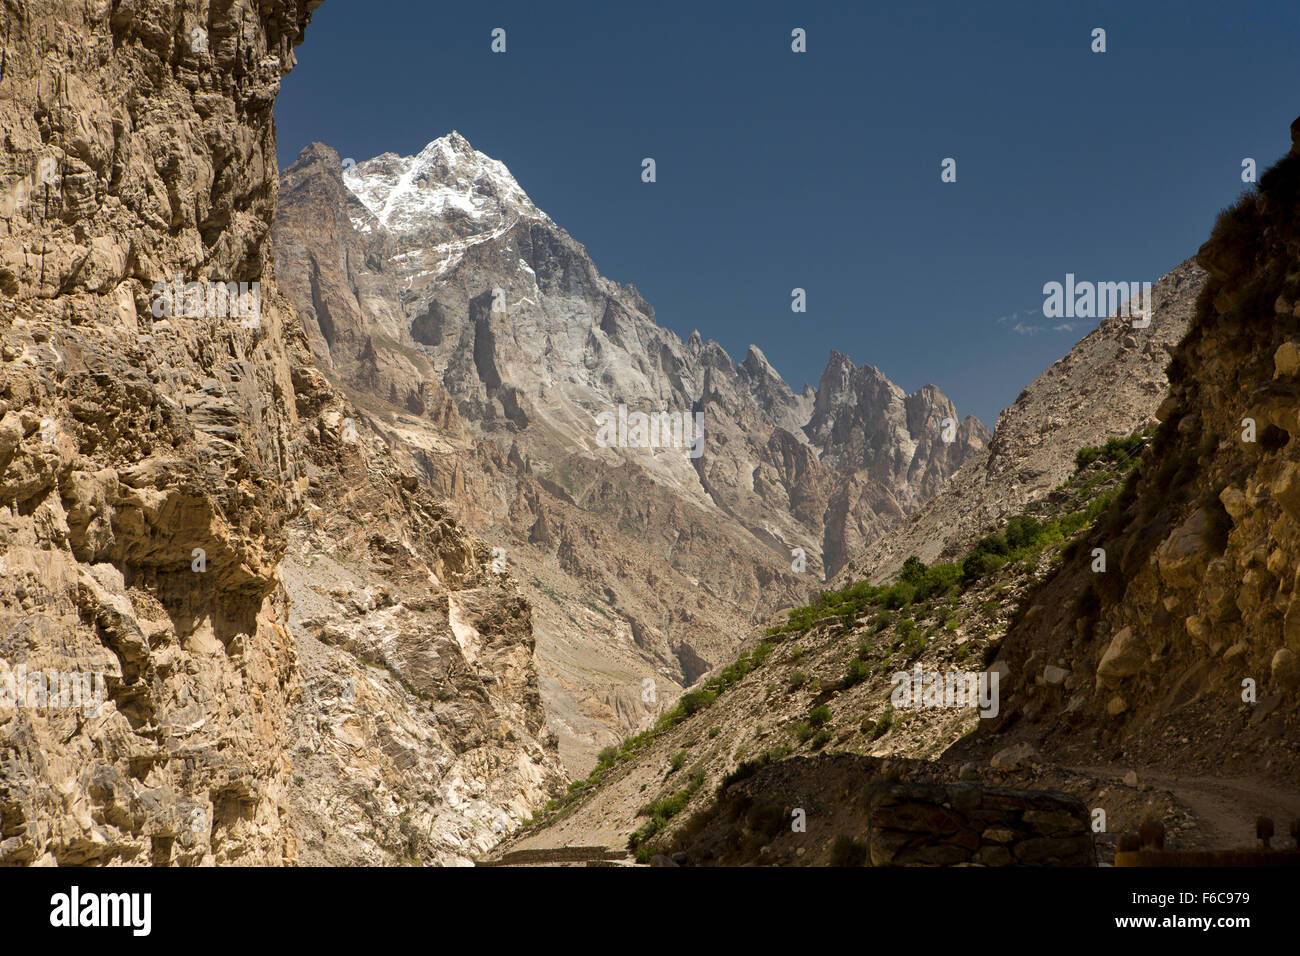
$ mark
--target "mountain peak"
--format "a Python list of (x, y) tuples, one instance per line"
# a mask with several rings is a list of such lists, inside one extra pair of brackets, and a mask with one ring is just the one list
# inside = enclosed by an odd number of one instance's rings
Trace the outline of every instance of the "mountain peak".
[(427, 143), (415, 156), (401, 157), (389, 152), (358, 164), (344, 173), (344, 184), (391, 232), (417, 232), (451, 223), (457, 225), (457, 233), (490, 233), (508, 227), (521, 218), (548, 219), (533, 203), (504, 164), (478, 151), (456, 130)]
[(775, 371), (770, 364), (762, 350), (756, 345), (751, 343), (748, 347), (744, 365), (748, 370), (754, 373), (761, 372), (770, 376), (775, 376)]
[(465, 137), (456, 130), (452, 131), (427, 143), (415, 157), (427, 163), (441, 156), (446, 157), (478, 157), (484, 160), (492, 161), (484, 154), (478, 153)]
[(445, 141), (451, 146), (459, 150), (472, 151), (473, 149), (466, 138), (456, 130), (453, 129), (450, 133), (434, 142)]

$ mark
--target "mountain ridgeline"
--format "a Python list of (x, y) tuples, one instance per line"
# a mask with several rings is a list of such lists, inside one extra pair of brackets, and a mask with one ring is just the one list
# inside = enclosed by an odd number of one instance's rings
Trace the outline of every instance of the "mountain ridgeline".
[[(655, 322), (655, 312), (635, 289), (602, 277), (581, 244), (534, 205), (503, 164), (476, 151), (454, 131), (407, 158), (389, 154), (346, 166), (328, 146), (310, 145), (283, 175), (275, 230), (278, 278), (299, 314), (319, 367), (344, 388), (372, 428), (413, 455), (423, 479), (463, 521), (496, 545), (535, 607), (544, 698), (569, 765), (585, 771), (598, 748), (633, 729), (704, 672), (734, 655), (740, 636), (774, 610), (804, 601), (812, 587), (932, 496), (955, 470), (984, 451), (989, 433), (930, 385), (908, 396), (876, 369), (834, 352), (817, 388), (793, 392), (754, 345), (739, 364), (696, 332), (684, 341)], [(703, 440), (693, 449), (646, 442), (605, 440), (598, 424), (641, 414), (700, 425)]]

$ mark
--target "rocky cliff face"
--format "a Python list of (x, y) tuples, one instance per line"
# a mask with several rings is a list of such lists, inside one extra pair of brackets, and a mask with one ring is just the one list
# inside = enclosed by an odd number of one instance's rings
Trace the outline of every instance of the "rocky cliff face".
[(546, 732), (534, 652), (532, 610), (508, 574), (496, 572), (487, 547), (469, 536), (423, 488), (413, 464), (352, 418), (358, 413), (338, 396), (316, 368), (295, 368), (295, 394), (299, 415), (309, 423), (304, 465), (308, 483), (305, 508), (291, 520), (280, 575), (291, 602), (289, 628), (297, 644), (302, 701), (294, 710), (289, 742), (293, 773), (291, 813), (304, 864), (369, 865), (404, 863), (464, 864), (514, 828), (562, 784), (554, 735)]
[[(317, 0), (222, 3), (6, 3), (0, 198), (0, 857), (0, 863), (275, 864), (335, 858), (461, 859), (534, 804), (555, 780), (554, 752), (544, 747), (527, 607), (507, 581), (485, 569), (488, 553), (453, 525), (314, 367), (298, 322), (272, 280), (270, 229), (278, 189), (271, 105)], [(339, 554), (329, 577), (298, 573), (322, 549)], [(319, 847), (311, 830), (329, 813), (343, 826)], [(327, 675), (353, 680), (342, 703), (318, 683)], [(371, 628), (373, 616), (387, 614), (388, 630)], [(364, 804), (371, 823), (352, 826)], [(336, 640), (337, 652), (305, 641)]]
[[(638, 291), (602, 277), (582, 246), (532, 203), (507, 170), (452, 132), (410, 158), (387, 154), (344, 169), (332, 149), (310, 146), (285, 174), (276, 228), (278, 271), (320, 364), (347, 387), (374, 427), (415, 453), (425, 478), (462, 519), (503, 549), (537, 609), (544, 696), (571, 767), (585, 770), (595, 749), (636, 726), (712, 665), (729, 658), (746, 627), (774, 608), (799, 602), (817, 579), (934, 493), (946, 476), (983, 448), (988, 433), (970, 418), (945, 442), (941, 422), (957, 413), (933, 386), (908, 397), (877, 371), (834, 354), (820, 390), (795, 394), (754, 346), (740, 364), (696, 333), (684, 341), (660, 326)], [(638, 448), (633, 428), (617, 429), (622, 406), (627, 414), (676, 414), (669, 437)], [(657, 684), (649, 701), (641, 691), (646, 678)], [(601, 415), (613, 423), (607, 436), (600, 432)], [(697, 426), (704, 440), (691, 449)]]
[(1152, 284), (1151, 303), (1143, 303), (1139, 322), (1149, 319), (1147, 327), (1135, 328), (1133, 319), (1117, 315), (1106, 319), (1022, 391), (1013, 405), (1002, 411), (986, 452), (969, 460), (904, 522), (857, 553), (838, 577), (843, 582), (865, 579), (877, 581), (892, 577), (911, 554), (928, 563), (958, 559), (989, 529), (1044, 497), (1074, 472), (1076, 451), (1155, 425), (1155, 412), (1168, 391), (1167, 365), (1171, 354), (1187, 330), (1207, 274), (1189, 259)]
[[(1190, 770), (1265, 773), (1294, 781), (1300, 752), (1295, 742), (1300, 653), (1300, 449), (1296, 441), (1300, 398), (1300, 121), (1292, 125), (1292, 150), (1236, 205), (1222, 214), (1197, 258), (1209, 275), (1188, 334), (1175, 351), (1170, 368), (1170, 394), (1159, 410), (1161, 425), (1139, 471), (1106, 517), (1035, 596), (1011, 629), (1003, 653), (1013, 681), (999, 733), (1042, 738), (1047, 751), (1061, 756), (1115, 754)], [(1069, 678), (1051, 686), (1040, 679), (1045, 665), (1063, 667)], [(1097, 572), (1093, 549), (1105, 549), (1105, 572)], [(992, 734), (983, 734), (973, 744), (991, 746)]]
[[(850, 479), (834, 492), (824, 540), (829, 569), (841, 568), (858, 548), (887, 538), (886, 532), (938, 492), (963, 463), (984, 457), (989, 439), (988, 431), (974, 418), (959, 419), (953, 404), (937, 389), (929, 385), (908, 396), (872, 366), (855, 367), (848, 357), (834, 351), (822, 378), (807, 432), (822, 450), (821, 461)], [(893, 493), (866, 509), (859, 503), (875, 489), (894, 489)]]
[(315, 2), (276, 0), (251, 8), (182, 3), (83, 4), (38, 0), (7, 7), (3, 170), (6, 228), (0, 243), (4, 362), (0, 369), (0, 495), (3, 500), (3, 656), (9, 669), (103, 673), (106, 700), (98, 717), (75, 708), (25, 707), (0, 710), (5, 755), (0, 773), (0, 831), (5, 862), (282, 863), (297, 857), (288, 815), (287, 731), (296, 693), (286, 600), (274, 573), (300, 486), (290, 365), (282, 334), (284, 312), (271, 287), (263, 288), (259, 328), (225, 318), (154, 319), (152, 285), (181, 273), (187, 281), (255, 282), (269, 269), (268, 228), (277, 192), (271, 103)]

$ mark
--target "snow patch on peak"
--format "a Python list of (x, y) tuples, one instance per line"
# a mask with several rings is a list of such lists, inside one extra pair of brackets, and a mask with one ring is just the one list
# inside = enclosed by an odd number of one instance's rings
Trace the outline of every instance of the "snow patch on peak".
[(390, 232), (414, 231), (447, 221), (461, 225), (457, 232), (494, 232), (523, 218), (550, 219), (534, 205), (504, 164), (474, 149), (462, 135), (454, 131), (429, 143), (415, 156), (401, 157), (388, 152), (343, 171), (343, 183)]

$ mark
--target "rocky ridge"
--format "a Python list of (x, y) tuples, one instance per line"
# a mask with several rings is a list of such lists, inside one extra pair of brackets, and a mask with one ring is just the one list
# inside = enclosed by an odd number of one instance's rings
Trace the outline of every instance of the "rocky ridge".
[[(314, 365), (307, 341), (273, 279), (270, 233), (278, 188), (272, 105), (317, 0), (229, 3), (6, 3), (0, 197), (0, 682), (35, 673), (88, 675), (103, 698), (78, 707), (31, 692), (0, 706), (0, 862), (38, 864), (272, 864), (394, 861), (465, 862), (531, 809), (559, 780), (554, 741), (543, 730), (528, 607), (508, 578), (491, 572), (489, 551), (452, 522)], [(256, 291), (233, 312), (220, 299), (163, 301), (178, 275), (182, 283), (235, 283)], [(301, 572), (326, 549), (333, 554), (329, 578)], [(318, 846), (325, 818), (340, 822), (338, 838)]]
[(986, 451), (965, 464), (915, 512), (886, 535), (856, 553), (836, 578), (841, 583), (862, 579), (878, 581), (893, 577), (912, 554), (929, 563), (957, 558), (990, 529), (1048, 493), (1073, 472), (1075, 451), (1155, 424), (1155, 413), (1168, 391), (1166, 368), (1170, 355), (1187, 330), (1206, 274), (1192, 259), (1182, 263), (1152, 284), (1151, 302), (1132, 307), (1149, 326), (1135, 329), (1134, 320), (1117, 314), (1106, 319), (1024, 389), (1013, 404), (1001, 413)]

